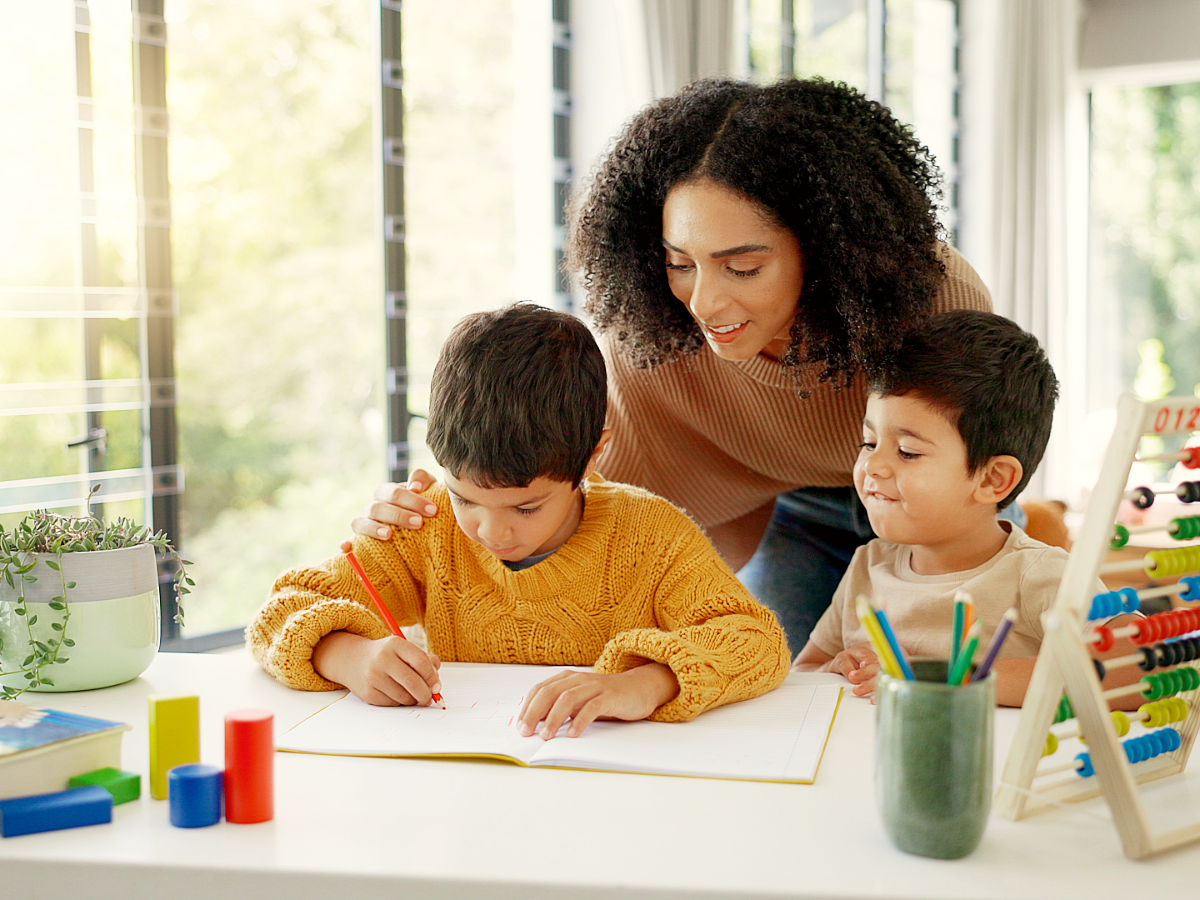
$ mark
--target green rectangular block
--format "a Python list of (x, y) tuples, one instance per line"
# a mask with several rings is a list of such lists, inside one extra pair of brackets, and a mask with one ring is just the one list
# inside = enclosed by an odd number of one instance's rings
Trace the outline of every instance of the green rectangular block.
[(140, 798), (140, 774), (125, 771), (112, 767), (106, 767), (73, 777), (67, 782), (70, 788), (82, 787), (92, 785), (103, 787), (112, 795), (114, 806)]
[(150, 794), (154, 799), (163, 800), (168, 798), (168, 772), (177, 765), (200, 762), (199, 735), (199, 696), (149, 696), (149, 720)]

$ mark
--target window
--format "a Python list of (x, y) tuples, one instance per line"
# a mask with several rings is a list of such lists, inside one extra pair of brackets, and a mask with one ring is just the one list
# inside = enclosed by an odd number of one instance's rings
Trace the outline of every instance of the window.
[(20, 89), (0, 92), (0, 115), (21, 140), (0, 143), (0, 315), (6, 338), (0, 357), (0, 521), (9, 526), (34, 507), (80, 512), (90, 484), (102, 484), (95, 511), (164, 528), (189, 560), (195, 582), (181, 634), (164, 614), (166, 647), (197, 650), (237, 640), (281, 570), (333, 554), (377, 483), (414, 465), (433, 466), (421, 442), (430, 371), (447, 329), (466, 313), (525, 298), (549, 305), (566, 303), (556, 266), (567, 155), (569, 8), (565, 1), (463, 0), (403, 4), (395, 0), (49, 0), (0, 6), (0, 74)]
[(957, 225), (957, 2), (947, 0), (749, 0), (749, 70), (755, 81), (771, 81), (783, 75), (818, 76), (847, 83), (888, 106), (899, 120), (912, 126), (918, 139), (928, 146), (945, 179), (942, 221), (953, 244)]
[[(1200, 287), (1200, 186), (1196, 182), (1195, 162), (1200, 156), (1200, 82), (1147, 87), (1101, 84), (1091, 91), (1091, 216), (1088, 259), (1087, 408), (1094, 412), (1112, 408), (1119, 393), (1130, 390), (1146, 401), (1179, 394), (1200, 394)], [(1141, 477), (1164, 478), (1170, 466), (1164, 463)]]

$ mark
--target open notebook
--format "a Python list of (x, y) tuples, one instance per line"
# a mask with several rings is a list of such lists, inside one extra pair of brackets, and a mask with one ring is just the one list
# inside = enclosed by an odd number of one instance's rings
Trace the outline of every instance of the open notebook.
[(442, 666), (442, 694), (448, 708), (372, 707), (348, 693), (278, 737), (278, 750), (339, 755), (399, 757), (490, 757), (534, 766), (799, 783), (814, 781), (841, 695), (840, 685), (807, 683), (793, 674), (783, 686), (763, 696), (711, 710), (686, 723), (626, 722), (605, 721), (593, 723), (581, 737), (543, 740), (539, 737), (521, 737), (513, 724), (527, 690), (563, 668), (550, 667), (448, 663)]

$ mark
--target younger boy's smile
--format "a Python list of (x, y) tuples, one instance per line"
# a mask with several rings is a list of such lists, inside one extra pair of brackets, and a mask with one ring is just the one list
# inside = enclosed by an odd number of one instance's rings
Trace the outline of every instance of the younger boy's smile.
[[(855, 486), (875, 533), (886, 540), (914, 546), (913, 565), (921, 575), (972, 568), (963, 562), (979, 557), (978, 565), (990, 558), (1004, 541), (1006, 534), (999, 526), (987, 528), (988, 520), (995, 521), (996, 508), (980, 502), (975, 494), (986, 474), (968, 472), (966, 446), (957, 428), (938, 407), (913, 394), (883, 397), (873, 394), (868, 399), (863, 425), (863, 442), (853, 473)], [(963, 535), (986, 534), (986, 546), (966, 546)]]

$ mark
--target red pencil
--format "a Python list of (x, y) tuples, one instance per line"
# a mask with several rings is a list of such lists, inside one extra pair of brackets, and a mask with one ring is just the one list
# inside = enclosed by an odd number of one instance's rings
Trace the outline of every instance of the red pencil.
[[(407, 640), (397, 623), (356, 557), (352, 551), (347, 550), (346, 555), (356, 574), (373, 601), (375, 605), (393, 634)], [(440, 693), (433, 693), (432, 698), (442, 709), (447, 709)]]

